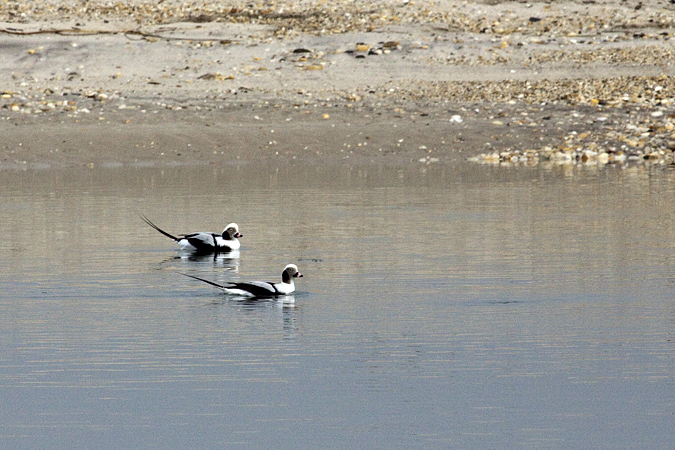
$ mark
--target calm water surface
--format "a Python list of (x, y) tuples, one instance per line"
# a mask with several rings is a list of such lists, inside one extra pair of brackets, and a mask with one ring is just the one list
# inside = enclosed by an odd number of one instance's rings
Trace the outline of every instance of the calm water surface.
[[(86, 169), (0, 172), (0, 343), (0, 447), (16, 449), (233, 448), (341, 449), (368, 448), (532, 448), (667, 449), (675, 442), (675, 266), (674, 237), (675, 170), (667, 168), (537, 169), (490, 168), (460, 164), (393, 168), (241, 167)], [(188, 273), (221, 282), (238, 279), (277, 280), (285, 263), (297, 263), (303, 273), (293, 304), (244, 302), (223, 296), (218, 290), (179, 274)], [(169, 232), (220, 231), (228, 222), (237, 221), (244, 235), (240, 258), (183, 258), (172, 243), (139, 220), (140, 211)]]

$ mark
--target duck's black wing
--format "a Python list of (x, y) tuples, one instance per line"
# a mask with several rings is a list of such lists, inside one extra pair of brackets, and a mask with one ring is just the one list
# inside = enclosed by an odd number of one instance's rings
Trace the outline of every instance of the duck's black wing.
[(229, 284), (228, 288), (239, 289), (247, 292), (256, 297), (272, 297), (280, 294), (276, 288), (275, 288), (273, 283), (257, 281), (252, 281), (250, 282), (234, 282)]
[(201, 252), (209, 251), (213, 251), (217, 249), (216, 236), (214, 233), (202, 232), (198, 232), (196, 233), (192, 233), (187, 235), (183, 235), (183, 238), (187, 240), (191, 245)]

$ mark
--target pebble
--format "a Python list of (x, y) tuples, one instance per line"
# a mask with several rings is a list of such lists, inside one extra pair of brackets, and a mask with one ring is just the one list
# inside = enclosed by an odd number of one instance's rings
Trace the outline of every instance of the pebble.
[[(665, 75), (659, 76), (624, 76), (600, 79), (577, 78), (526, 80), (478, 81), (461, 82), (449, 81), (422, 81), (412, 80), (396, 82), (396, 92), (398, 96), (435, 101), (442, 101), (449, 98), (459, 102), (510, 102), (517, 98), (519, 102), (535, 104), (563, 103), (571, 105), (585, 105), (618, 107), (638, 105), (652, 107), (675, 104), (675, 79)], [(662, 85), (662, 89), (654, 90), (656, 84)], [(601, 121), (606, 119), (603, 114), (596, 119)], [(389, 89), (390, 85), (385, 85), (385, 89)]]
[(524, 150), (512, 149), (507, 151), (484, 153), (468, 158), (468, 161), (484, 164), (495, 164), (506, 165), (523, 164), (529, 166), (536, 165), (541, 162), (553, 164), (581, 165), (634, 164), (672, 164), (674, 160), (675, 140), (675, 117), (664, 117), (661, 122), (654, 122), (645, 117), (652, 115), (643, 114), (641, 120), (650, 122), (649, 128), (623, 122), (617, 127), (610, 127), (597, 133), (586, 132), (581, 134), (572, 132), (557, 146), (546, 145), (541, 148)]
[[(555, 4), (539, 9), (537, 16), (531, 16), (526, 12), (517, 14), (507, 5), (494, 5), (479, 13), (471, 2), (409, 2), (405, 4), (383, 0), (368, 2), (358, 2), (343, 0), (311, 0), (299, 2), (294, 0), (213, 2), (208, 0), (183, 1), (128, 1), (111, 3), (100, 0), (93, 0), (85, 3), (73, 0), (54, 2), (44, 0), (27, 2), (0, 2), (0, 21), (25, 23), (51, 20), (55, 17), (68, 17), (72, 19), (100, 21), (131, 17), (141, 26), (184, 22), (203, 23), (207, 22), (248, 23), (273, 26), (273, 33), (276, 39), (293, 38), (300, 33), (321, 35), (351, 32), (370, 32), (380, 28), (405, 24), (434, 25), (441, 31), (487, 34), (502, 37), (512, 35), (529, 36), (530, 42), (544, 44), (551, 39), (566, 37), (569, 42), (581, 45), (594, 39), (647, 39), (659, 35), (658, 31), (671, 29), (675, 23), (675, 12), (666, 8), (644, 8), (638, 15), (627, 5), (616, 2), (604, 3), (586, 2), (582, 5), (571, 3), (558, 8)], [(609, 51), (606, 58), (624, 58), (640, 64), (648, 57), (648, 50), (636, 49), (634, 55), (623, 55), (621, 50)], [(568, 57), (561, 50), (533, 62), (543, 62)], [(637, 30), (632, 33), (615, 32), (610, 38), (598, 34), (599, 30)], [(584, 62), (585, 56), (582, 52), (573, 56)], [(396, 41), (387, 41), (387, 47), (397, 47)], [(199, 45), (211, 44), (207, 40)], [(653, 30), (645, 32), (640, 29)]]

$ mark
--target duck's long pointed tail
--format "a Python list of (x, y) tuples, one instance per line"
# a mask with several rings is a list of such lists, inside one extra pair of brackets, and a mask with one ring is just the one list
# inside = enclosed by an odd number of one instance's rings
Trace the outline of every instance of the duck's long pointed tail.
[(216, 283), (202, 278), (191, 275), (185, 273), (181, 273), (182, 275), (201, 281), (221, 289), (226, 289), (230, 287), (232, 286), (227, 286)]
[(139, 213), (139, 217), (146, 223), (160, 233), (172, 239), (177, 242), (181, 239), (179, 238), (178, 238), (161, 229), (152, 222), (145, 216)]

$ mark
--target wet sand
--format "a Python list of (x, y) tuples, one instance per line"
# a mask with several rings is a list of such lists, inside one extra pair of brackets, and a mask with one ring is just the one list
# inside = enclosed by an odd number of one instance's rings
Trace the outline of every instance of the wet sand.
[(99, 1), (6, 3), (0, 6), (0, 136), (0, 168), (24, 167), (282, 163), (300, 161), (311, 164), (350, 162), (385, 164), (452, 162), (482, 155), (534, 152), (541, 154), (590, 151), (627, 154), (640, 159), (669, 159), (675, 144), (675, 119), (671, 117), (675, 95), (672, 36), (675, 31), (675, 5), (665, 1), (502, 3), (494, 2), (275, 2), (212, 4), (205, 2), (119, 2), (115, 8)]

